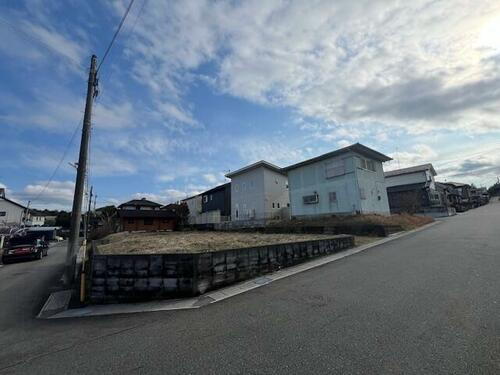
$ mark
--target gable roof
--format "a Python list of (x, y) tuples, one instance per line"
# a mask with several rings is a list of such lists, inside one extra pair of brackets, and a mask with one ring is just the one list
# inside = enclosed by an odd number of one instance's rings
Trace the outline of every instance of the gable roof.
[(230, 187), (231, 182), (228, 182), (210, 189), (199, 194), (200, 195), (204, 195), (209, 193), (213, 193), (217, 191), (223, 190)]
[(199, 197), (201, 197), (201, 194), (195, 194), (197, 195), (190, 196), (181, 200), (181, 202), (185, 202), (192, 199)]
[(229, 178), (231, 178), (237, 175), (248, 172), (249, 171), (260, 167), (264, 167), (266, 168), (274, 171), (281, 174), (285, 174), (283, 171), (283, 169), (275, 165), (264, 160), (261, 160), (257, 162), (241, 168), (235, 171), (227, 173), (225, 176)]
[(0, 197), (0, 199), (10, 203), (24, 209), (26, 209), (28, 208), (20, 204), (5, 197)]
[(143, 198), (141, 199), (134, 199), (124, 203), (123, 203), (117, 207), (120, 208), (122, 208), (124, 206), (138, 206), (157, 207), (161, 207), (161, 204), (145, 199), (147, 198)]
[(405, 168), (384, 172), (385, 177), (390, 177), (400, 175), (409, 174), (419, 172), (423, 172), (427, 170), (429, 170), (433, 176), (436, 176), (437, 174), (432, 164), (431, 163), (428, 163), (420, 165)]
[(383, 162), (392, 160), (393, 159), (377, 151), (370, 148), (359, 143), (354, 144), (328, 153), (326, 153), (321, 155), (289, 166), (282, 169), (284, 171), (288, 171), (294, 169), (326, 159), (350, 152), (354, 152), (369, 158)]

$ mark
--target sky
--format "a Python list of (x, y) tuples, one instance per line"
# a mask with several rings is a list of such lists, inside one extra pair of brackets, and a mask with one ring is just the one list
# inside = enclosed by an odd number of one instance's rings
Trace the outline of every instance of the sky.
[[(136, 0), (117, 40), (99, 72), (99, 93), (93, 112), (89, 180), (97, 195), (97, 206), (115, 204), (143, 196), (163, 203), (176, 201), (227, 181), (223, 174), (262, 159), (282, 167), (358, 142), (390, 156), (395, 160), (383, 165), (386, 170), (432, 162), (441, 181), (457, 181), (490, 187), (500, 173), (500, 2), (496, 0), (471, 1), (311, 0), (210, 1)], [(96, 54), (99, 62), (130, 0), (110, 1), (44, 0), (3, 0), (0, 6), (0, 187), (6, 188), (8, 197), (36, 208), (70, 209), (76, 172), (71, 164), (77, 160), (90, 56)]]

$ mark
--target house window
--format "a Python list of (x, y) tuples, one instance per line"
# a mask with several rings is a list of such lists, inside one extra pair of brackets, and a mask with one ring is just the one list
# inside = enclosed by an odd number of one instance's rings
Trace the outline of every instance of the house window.
[(315, 204), (319, 203), (319, 198), (318, 194), (313, 194), (315, 195), (311, 195), (303, 196), (303, 204)]
[(360, 199), (365, 200), (366, 198), (365, 189), (362, 187), (359, 188), (360, 195)]
[(325, 164), (325, 177), (327, 178), (331, 178), (337, 176), (339, 176), (345, 174), (345, 170), (344, 161), (343, 159), (339, 160), (336, 160), (329, 162)]
[(290, 203), (287, 203), (287, 207), (290, 207)]
[(6, 211), (0, 211), (0, 216), (6, 216)]
[(278, 184), (279, 184), (279, 183), (278, 179), (275, 179), (275, 183)]
[(146, 218), (143, 220), (144, 224), (145, 225), (153, 225), (153, 219), (151, 218)]
[(235, 189), (235, 192), (238, 192), (239, 190), (239, 185), (237, 184), (234, 185)]
[(375, 164), (373, 160), (363, 159), (365, 158), (360, 158), (360, 166), (363, 170), (364, 169), (372, 171), (376, 171)]
[(213, 197), (211, 193), (210, 196), (210, 201), (212, 201)]
[(134, 219), (128, 219), (127, 222), (129, 224), (134, 224)]
[(275, 203), (273, 201), (272, 206), (272, 208), (275, 208)]
[(337, 197), (336, 192), (330, 192), (329, 195), (329, 199), (330, 203), (337, 203)]
[(237, 208), (235, 212), (235, 217), (238, 218), (239, 216), (239, 212)]
[(202, 197), (204, 198), (203, 199), (204, 203), (207, 203), (208, 201), (208, 196), (206, 195)]
[(277, 207), (279, 210), (280, 206), (280, 203), (277, 203)]

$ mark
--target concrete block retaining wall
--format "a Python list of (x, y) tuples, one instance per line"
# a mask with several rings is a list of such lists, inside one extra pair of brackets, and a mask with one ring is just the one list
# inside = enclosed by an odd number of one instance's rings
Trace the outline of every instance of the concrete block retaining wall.
[(94, 303), (109, 303), (185, 297), (198, 295), (214, 289), (304, 262), (309, 259), (338, 252), (354, 246), (354, 237), (349, 235), (340, 235), (324, 240), (316, 240), (249, 248), (192, 254), (170, 254), (106, 255), (92, 254), (90, 260), (90, 301)]

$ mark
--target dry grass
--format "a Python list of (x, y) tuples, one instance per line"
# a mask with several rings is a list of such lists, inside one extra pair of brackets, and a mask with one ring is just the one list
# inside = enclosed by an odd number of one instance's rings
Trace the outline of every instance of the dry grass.
[(384, 238), (379, 237), (365, 236), (355, 236), (355, 246), (360, 246), (368, 244), (377, 241), (379, 241)]
[(373, 214), (367, 214), (365, 215), (355, 215), (322, 217), (317, 219), (302, 219), (286, 221), (282, 221), (273, 225), (280, 226), (298, 226), (303, 225), (312, 226), (339, 225), (362, 224), (400, 225), (405, 230), (409, 230), (414, 229), (434, 221), (434, 219), (430, 217), (406, 214), (381, 215)]
[(154, 232), (142, 233), (138, 232), (134, 233), (123, 232), (110, 235), (104, 238), (102, 244), (98, 246), (98, 253), (103, 254), (144, 254), (167, 253), (196, 253), (267, 245), (312, 240), (333, 238), (335, 235), (321, 234), (271, 234), (251, 233), (229, 232)]

